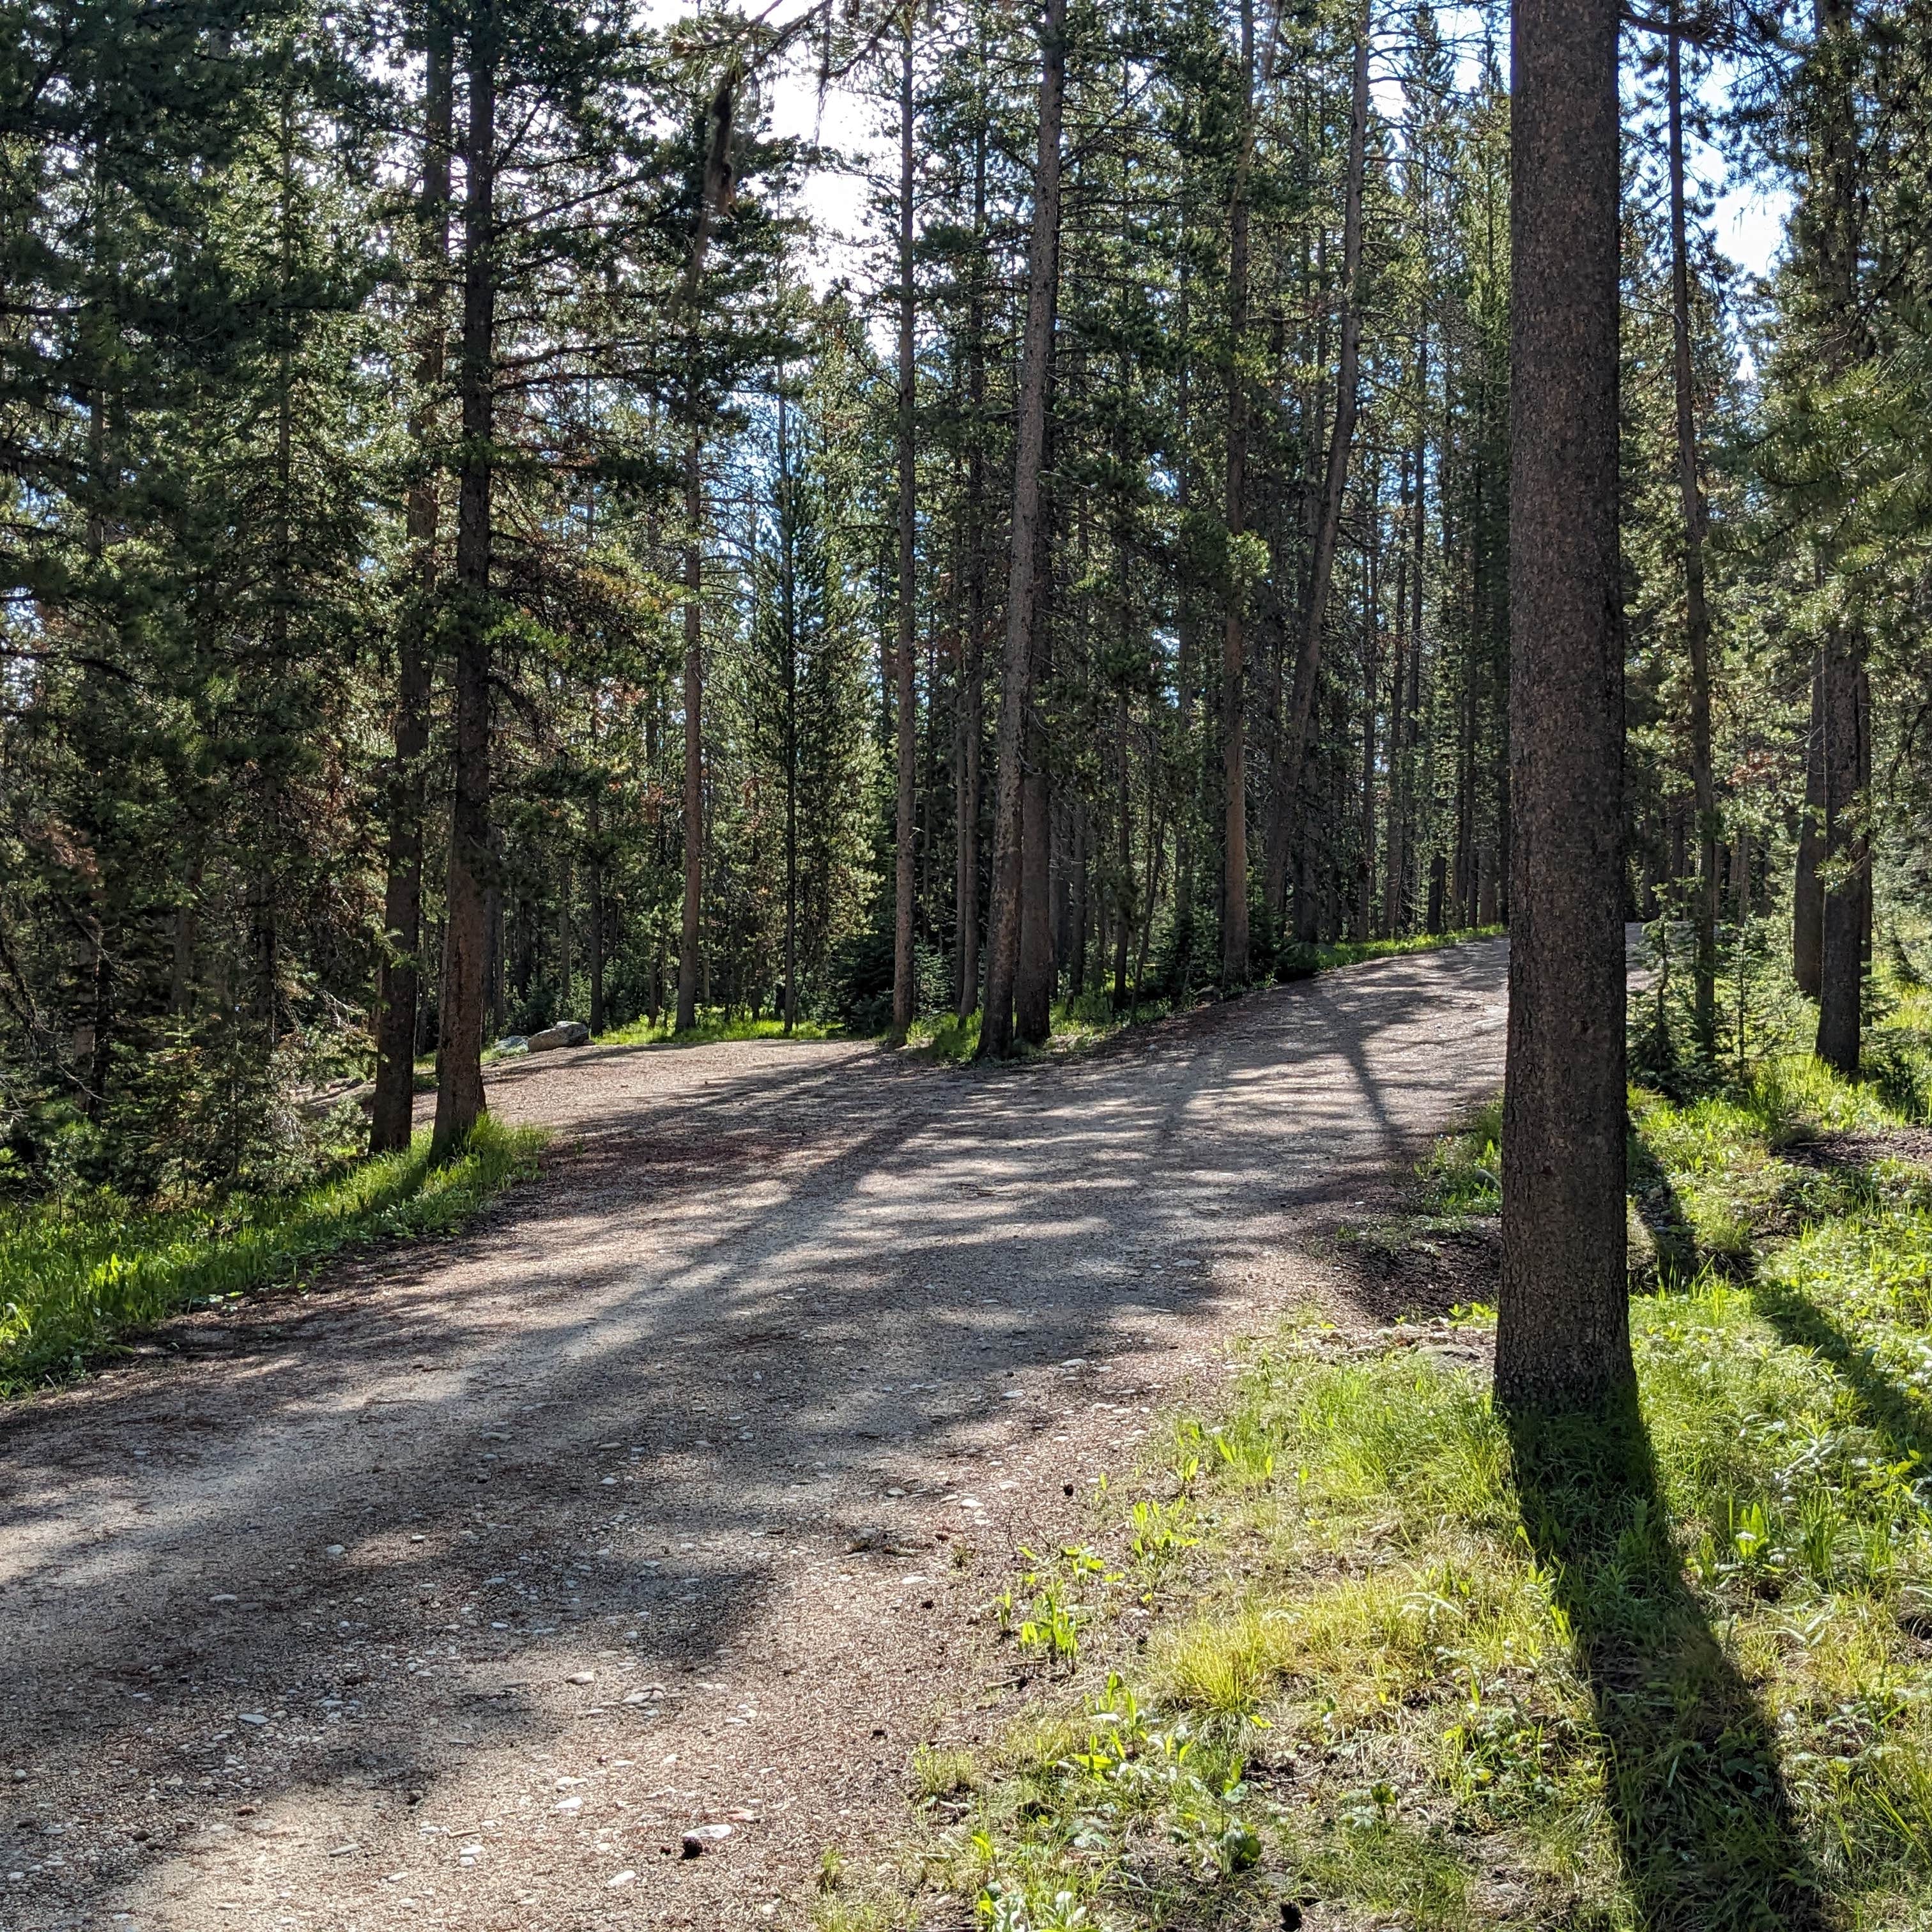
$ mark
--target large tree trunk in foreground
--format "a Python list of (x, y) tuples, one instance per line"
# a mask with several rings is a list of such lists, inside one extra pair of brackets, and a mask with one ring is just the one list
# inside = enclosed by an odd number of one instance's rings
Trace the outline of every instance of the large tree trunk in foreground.
[(1515, 1408), (1589, 1406), (1621, 1396), (1634, 1384), (1628, 1332), (1625, 1221), (1624, 946), (1622, 926), (1622, 638), (1618, 556), (1618, 105), (1616, 0), (1517, 0), (1513, 17), (1511, 372), (1510, 375), (1512, 932), (1503, 1171), (1504, 1251), (1495, 1386), (1499, 1401)]
[[(426, 636), (436, 581), (438, 492), (436, 477), (426, 465), (410, 488), (406, 506), (407, 533), (413, 548), (416, 607), (405, 611), (400, 627), (394, 764), (390, 781), (384, 914), (385, 948), (379, 971), (370, 1151), (398, 1151), (409, 1144), (412, 1119), (414, 1061), (419, 997), (424, 777), (422, 763), (428, 744), (430, 680)], [(420, 203), (422, 294), (418, 301), (418, 399), (412, 428), (418, 442), (426, 444), (434, 430), (433, 395), (444, 366), (442, 282), (448, 269), (452, 65), (451, 36), (440, 14), (433, 20), (425, 64), (423, 174)]]
[(489, 614), (494, 416), (495, 22), (487, 3), (474, 10), (470, 28), (466, 183), (464, 224), (464, 308), (459, 384), (463, 435), (456, 550), (454, 764), (437, 1065), (439, 1088), (432, 1147), (440, 1159), (460, 1148), (486, 1106), (481, 1068), (488, 932), (485, 887), (490, 870)]
[(902, 42), (900, 88), (901, 156), (897, 424), (896, 776), (895, 962), (892, 1031), (895, 1038), (904, 1040), (914, 1016), (916, 995), (914, 946), (916, 718), (914, 676), (916, 499), (914, 244), (914, 46), (908, 14)]
[(1042, 34), (1039, 142), (1016, 454), (1004, 674), (998, 739), (994, 861), (986, 1004), (979, 1048), (981, 1057), (1005, 1057), (1012, 1048), (1013, 994), (1019, 954), (1023, 790), (1040, 583), (1037, 567), (1047, 406), (1057, 302), (1066, 0), (1048, 0)]

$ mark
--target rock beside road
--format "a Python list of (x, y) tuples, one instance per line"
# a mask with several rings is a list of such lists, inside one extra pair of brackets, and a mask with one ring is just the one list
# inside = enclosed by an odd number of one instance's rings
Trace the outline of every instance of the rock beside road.
[(588, 1043), (590, 1036), (587, 1025), (580, 1021), (562, 1021), (526, 1037), (530, 1052), (536, 1052), (558, 1048), (580, 1046)]

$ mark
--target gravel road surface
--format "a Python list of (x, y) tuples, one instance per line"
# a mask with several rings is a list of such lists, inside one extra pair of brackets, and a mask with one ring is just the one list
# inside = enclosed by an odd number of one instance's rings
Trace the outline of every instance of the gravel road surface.
[[(1090, 1056), (996, 1071), (935, 1067), (863, 1042), (584, 1050), (513, 1065), (491, 1082), (496, 1112), (557, 1130), (546, 1172), (454, 1240), (348, 1260), (295, 1292), (170, 1323), (144, 1355), (83, 1385), (0, 1411), (0, 1927), (333, 1931), (799, 1925), (822, 1848), (836, 1842), (861, 1869), (902, 1826), (908, 1760), (920, 1742), (995, 1736), (1024, 1693), (988, 1639), (985, 1607), (1022, 1540), (1075, 1527), (1094, 1477), (1130, 1467), (1165, 1401), (1213, 1388), (1231, 1338), (1334, 1286), (1321, 1236), (1386, 1188), (1391, 1162), (1501, 1082), (1506, 948), (1493, 940), (1343, 970), (1138, 1031)], [(729, 1826), (689, 1858), (686, 1832)]]

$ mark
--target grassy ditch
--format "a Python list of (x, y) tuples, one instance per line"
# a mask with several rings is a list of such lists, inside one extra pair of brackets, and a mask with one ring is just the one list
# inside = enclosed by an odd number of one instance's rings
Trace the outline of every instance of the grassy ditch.
[[(1162, 1453), (1130, 1490), (1101, 1496), (1090, 1543), (1036, 1562), (993, 1614), (1056, 1690), (985, 1753), (925, 1754), (914, 1768), (926, 1822), (902, 1888), (857, 1904), (828, 1900), (824, 1921), (950, 1924), (967, 1911), (994, 1932), (1165, 1927), (1729, 1928), (1932, 1924), (1932, 1178), (1918, 1136), (1872, 1088), (1850, 1088), (1797, 1058), (1764, 1066), (1732, 1091), (1683, 1104), (1636, 1096), (1633, 1170), (1640, 1238), (1633, 1318), (1642, 1412), (1568, 1431), (1513, 1433), (1490, 1406), (1481, 1364), (1492, 1317), (1481, 1308), (1390, 1332), (1340, 1331), (1309, 1321), (1251, 1346), (1224, 1412), (1174, 1418)], [(1418, 1230), (1493, 1208), (1497, 1121), (1491, 1113), (1437, 1149)]]
[(418, 1133), (408, 1151), (362, 1161), (309, 1190), (284, 1195), (236, 1197), (211, 1205), (144, 1209), (104, 1190), (33, 1208), (0, 1211), (0, 1395), (13, 1394), (77, 1371), (122, 1333), (197, 1302), (222, 1300), (281, 1280), (346, 1246), (379, 1238), (430, 1235), (452, 1231), (504, 1187), (533, 1174), (544, 1136), (540, 1129), (502, 1126), (485, 1118), (460, 1159), (439, 1166), (430, 1160), (428, 1133)]

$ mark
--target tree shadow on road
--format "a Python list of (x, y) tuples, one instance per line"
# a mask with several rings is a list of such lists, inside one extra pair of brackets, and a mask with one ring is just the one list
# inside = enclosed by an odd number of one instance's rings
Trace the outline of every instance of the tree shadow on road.
[[(1452, 994), (1494, 998), (1501, 958), (1475, 950), (1381, 974), (1373, 991), (1317, 980), (1165, 1030), (1144, 1055), (978, 1076), (903, 1065), (868, 1048), (704, 1056), (619, 1052), (494, 1081), (509, 1118), (543, 1118), (557, 1130), (546, 1182), (446, 1244), (338, 1263), (306, 1295), (203, 1312), (169, 1331), (181, 1352), (0, 1420), (0, 1525), (16, 1539), (8, 1600), (19, 1696), (0, 1726), (0, 1762), (35, 1763), (38, 1790), (74, 1814), (103, 1808), (101, 1766), (124, 1752), (115, 1785), (154, 1784), (165, 1832), (116, 1817), (89, 1834), (99, 1859), (35, 1877), (34, 1901), (66, 1915), (148, 1895), (236, 1814), (290, 1827), (290, 1879), (345, 1898), (329, 1835), (388, 1855), (482, 1766), (519, 1775), (639, 1720), (603, 1704), (624, 1668), (664, 1680), (668, 1725), (770, 1660), (774, 1634), (813, 1628), (802, 1558), (867, 1602), (860, 1535), (875, 1524), (925, 1537), (988, 1457), (1014, 1456), (1014, 1478), (1124, 1364), (1208, 1338), (1241, 1310), (1285, 1221), (1353, 1198), (1389, 1159), (1393, 1132), (1437, 1116), (1493, 1072), (1489, 1057), (1398, 1051)], [(854, 1790), (896, 1788), (907, 1739), (866, 1725), (840, 1761)], [(637, 1819), (685, 1804), (639, 1761), (626, 1786)], [(939, 1670), (951, 1612), (916, 1598), (923, 1662)], [(1332, 1064), (1337, 1030), (1375, 1039), (1376, 1054)], [(244, 1700), (267, 1720), (239, 1744), (230, 1736)], [(860, 1706), (872, 1686), (830, 1688)]]
[(1772, 1722), (1714, 1636), (1705, 1608), (1688, 1586), (1635, 1394), (1612, 1410), (1570, 1418), (1524, 1414), (1507, 1418), (1524, 1529), (1538, 1562), (1545, 1568), (1591, 1696), (1604, 1749), (1606, 1795), (1636, 1922), (1648, 1932), (1805, 1932), (1829, 1923), (1818, 1876), (1808, 1856), (1780, 1768)]

